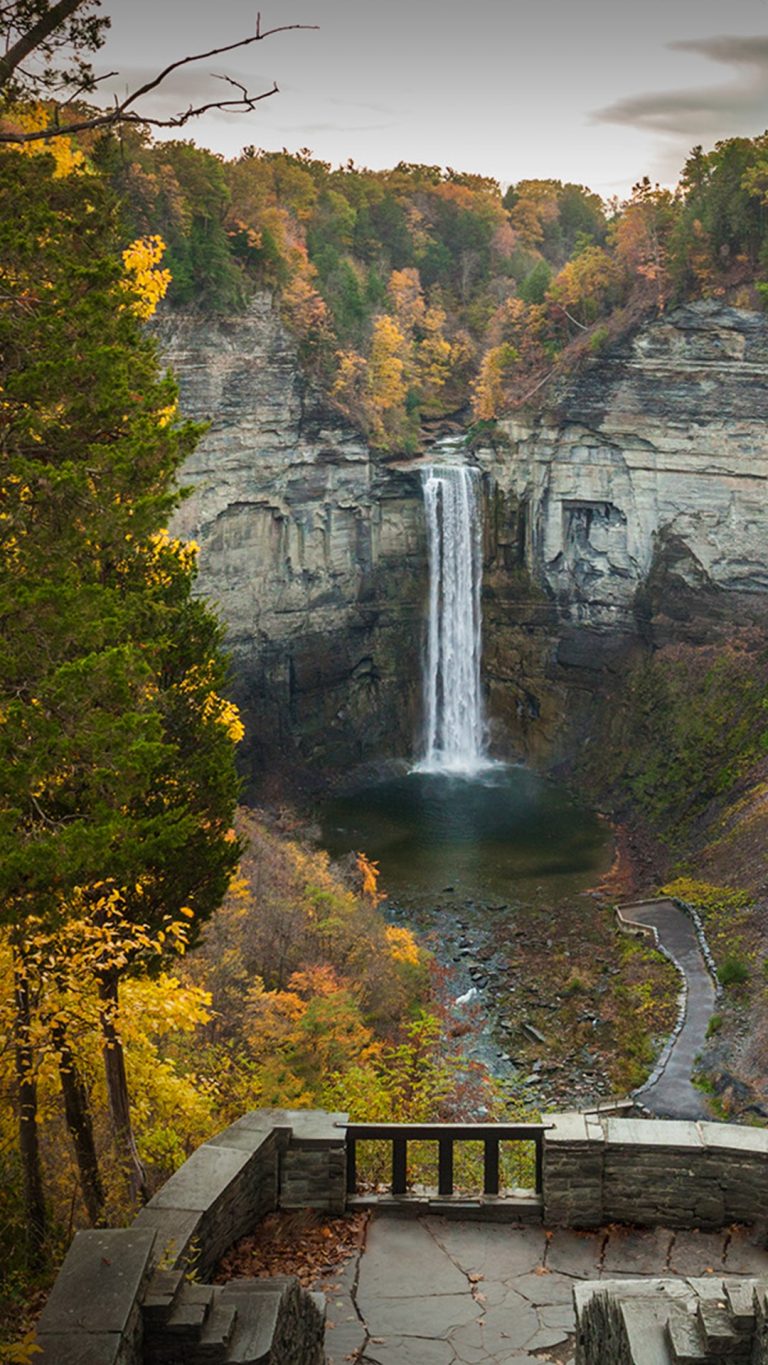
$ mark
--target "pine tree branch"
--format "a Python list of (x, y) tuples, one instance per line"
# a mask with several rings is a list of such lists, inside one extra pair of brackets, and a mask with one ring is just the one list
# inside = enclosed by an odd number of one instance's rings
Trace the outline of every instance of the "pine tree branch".
[(83, 0), (59, 0), (59, 2), (26, 33), (21, 36), (17, 41), (0, 59), (0, 92), (7, 86), (21, 63), (53, 34), (83, 4)]

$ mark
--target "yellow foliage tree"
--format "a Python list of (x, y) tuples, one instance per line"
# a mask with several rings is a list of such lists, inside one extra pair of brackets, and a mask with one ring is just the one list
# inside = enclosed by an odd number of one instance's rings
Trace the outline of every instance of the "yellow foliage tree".
[(367, 384), (371, 421), (371, 434), (373, 443), (388, 450), (406, 437), (408, 424), (405, 402), (408, 390), (408, 346), (404, 335), (394, 318), (383, 313), (374, 322), (367, 372)]
[[(77, 148), (70, 137), (58, 136), (49, 139), (18, 144), (6, 144), (23, 154), (30, 155), (48, 154), (54, 161), (54, 178), (59, 179), (86, 168), (86, 159), (82, 151)], [(38, 103), (24, 107), (12, 109), (4, 115), (3, 122), (8, 126), (20, 132), (38, 132), (47, 129), (51, 124), (51, 114), (44, 104)]]
[(516, 364), (520, 358), (518, 350), (509, 343), (505, 342), (488, 350), (481, 361), (478, 376), (473, 387), (472, 405), (474, 415), (477, 420), (492, 420), (501, 415), (508, 401), (508, 387)]
[(169, 270), (158, 268), (166, 249), (166, 245), (160, 236), (155, 234), (137, 239), (123, 251), (122, 256), (132, 298), (131, 307), (140, 318), (147, 320), (153, 316), (159, 304), (166, 294), (172, 278)]
[(547, 292), (547, 298), (567, 310), (579, 314), (579, 320), (584, 326), (593, 321), (617, 301), (621, 289), (622, 273), (620, 267), (610, 254), (600, 247), (590, 246), (568, 262), (551, 283)]

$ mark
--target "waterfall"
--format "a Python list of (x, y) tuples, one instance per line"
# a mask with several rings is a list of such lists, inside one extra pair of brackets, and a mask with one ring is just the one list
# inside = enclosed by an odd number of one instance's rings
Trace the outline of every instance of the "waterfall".
[(477, 511), (477, 471), (461, 465), (429, 466), (421, 472), (427, 527), (429, 576), (429, 616), (425, 674), (425, 701), (426, 723), (424, 754), (418, 770), (470, 773), (488, 765), (485, 749), (480, 674), (481, 648), (481, 612), (480, 597), (482, 569), (481, 527)]

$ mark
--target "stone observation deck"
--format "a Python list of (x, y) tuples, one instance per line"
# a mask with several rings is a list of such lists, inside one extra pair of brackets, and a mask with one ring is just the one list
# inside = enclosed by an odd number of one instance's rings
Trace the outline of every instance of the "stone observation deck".
[[(630, 1119), (594, 1114), (552, 1114), (543, 1125), (384, 1126), (392, 1154), (393, 1192), (374, 1196), (351, 1191), (354, 1144), (371, 1137), (374, 1126), (349, 1125), (344, 1114), (266, 1110), (252, 1112), (197, 1150), (127, 1228), (78, 1233), (39, 1322), (40, 1365), (258, 1365), (313, 1365), (352, 1358), (373, 1365), (495, 1365), (515, 1361), (578, 1361), (580, 1365), (698, 1365), (729, 1360), (768, 1365), (768, 1254), (758, 1245), (759, 1229), (768, 1216), (768, 1131), (715, 1123)], [(329, 1320), (324, 1334), (325, 1300), (287, 1277), (206, 1284), (223, 1252), (273, 1210), (309, 1208), (336, 1215), (365, 1203), (374, 1210), (363, 1255), (325, 1285)], [(538, 1152), (531, 1191), (498, 1192), (498, 1143), (530, 1143)], [(453, 1193), (453, 1147), (477, 1134), (484, 1141), (484, 1193)], [(419, 1191), (407, 1187), (407, 1143), (426, 1137), (438, 1144), (438, 1189)]]

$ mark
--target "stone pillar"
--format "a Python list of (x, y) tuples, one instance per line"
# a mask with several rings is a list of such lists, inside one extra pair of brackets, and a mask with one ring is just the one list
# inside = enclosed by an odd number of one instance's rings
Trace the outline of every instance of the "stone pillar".
[(553, 1126), (544, 1134), (543, 1169), (543, 1220), (545, 1224), (565, 1225), (576, 1228), (599, 1226), (604, 1220), (603, 1193), (605, 1138), (602, 1125), (589, 1115), (574, 1112), (545, 1116), (545, 1121)]
[(311, 1208), (341, 1215), (346, 1207), (346, 1132), (347, 1114), (312, 1111), (284, 1111), (291, 1130), (290, 1142), (281, 1159), (280, 1172), (279, 1206), (283, 1209)]

